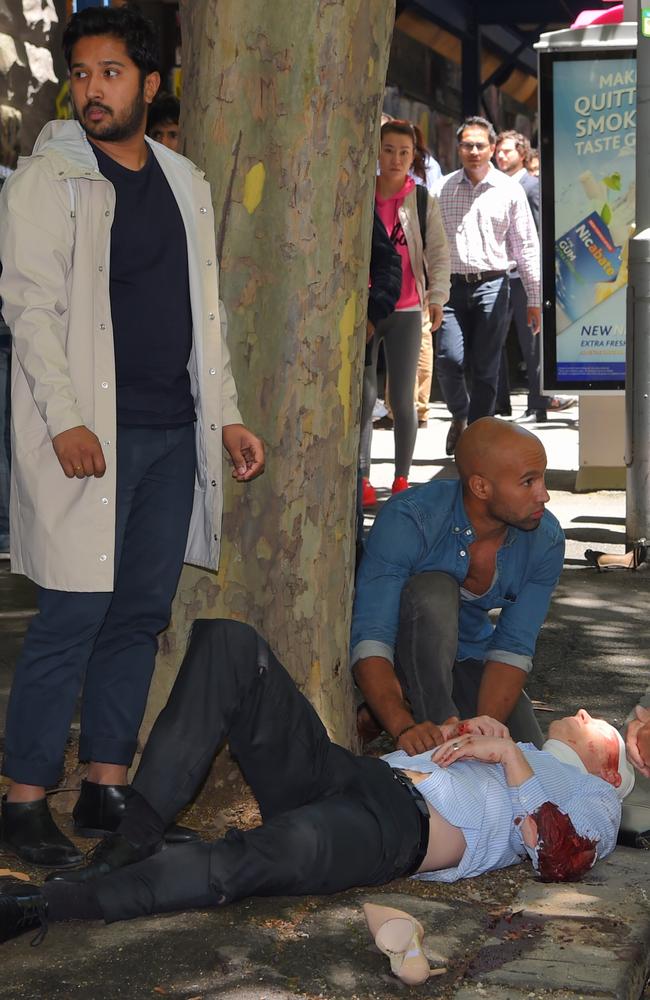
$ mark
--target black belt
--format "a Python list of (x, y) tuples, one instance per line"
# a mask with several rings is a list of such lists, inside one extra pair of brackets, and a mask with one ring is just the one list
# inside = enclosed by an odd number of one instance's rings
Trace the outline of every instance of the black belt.
[(450, 280), (467, 284), (476, 284), (506, 276), (509, 270), (488, 270), (469, 274), (453, 273)]
[(417, 872), (425, 858), (428, 850), (430, 829), (430, 815), (427, 802), (409, 777), (402, 770), (394, 769), (393, 773), (396, 780), (407, 790), (419, 812), (420, 824), (420, 835), (416, 853), (407, 871), (405, 871), (403, 877), (409, 877)]

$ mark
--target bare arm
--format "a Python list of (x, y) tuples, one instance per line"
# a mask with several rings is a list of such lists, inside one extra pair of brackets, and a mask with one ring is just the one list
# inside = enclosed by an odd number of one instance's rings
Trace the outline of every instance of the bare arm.
[(397, 747), (412, 755), (431, 749), (442, 742), (443, 738), (439, 727), (432, 722), (428, 721), (416, 724), (404, 697), (403, 691), (390, 661), (382, 657), (368, 657), (358, 660), (354, 667), (355, 679), (370, 709), (384, 728), (394, 739)]
[(650, 777), (650, 709), (639, 705), (635, 709), (635, 718), (628, 722), (625, 733), (626, 748), (629, 759), (637, 770), (646, 777)]
[(525, 671), (512, 665), (489, 660), (485, 665), (478, 696), (477, 715), (486, 715), (505, 723), (515, 707), (524, 687), (527, 675)]

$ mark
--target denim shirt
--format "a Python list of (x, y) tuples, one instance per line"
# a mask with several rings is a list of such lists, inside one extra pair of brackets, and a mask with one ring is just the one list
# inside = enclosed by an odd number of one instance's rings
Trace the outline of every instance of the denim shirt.
[[(435, 480), (395, 496), (382, 508), (369, 535), (357, 577), (351, 636), (351, 665), (361, 658), (381, 656), (393, 663), (402, 588), (413, 575), (436, 570), (450, 575), (462, 586), (470, 565), (469, 545), (477, 539), (464, 507), (461, 482), (453, 480)], [(538, 527), (528, 532), (511, 526), (496, 558), (496, 573), (489, 591), (469, 601), (461, 595), (457, 660), (500, 661), (530, 672), (538, 633), (547, 613), (550, 599), (562, 569), (564, 554), (564, 535), (556, 518), (546, 510)], [(489, 611), (502, 609), (495, 626), (490, 622)]]

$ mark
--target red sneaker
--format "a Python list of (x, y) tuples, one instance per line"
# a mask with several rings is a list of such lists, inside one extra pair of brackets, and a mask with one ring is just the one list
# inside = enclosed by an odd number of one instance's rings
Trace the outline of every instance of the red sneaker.
[(406, 478), (402, 476), (395, 479), (392, 485), (391, 492), (392, 494), (396, 494), (401, 492), (409, 488), (409, 484)]
[(364, 508), (376, 506), (377, 501), (376, 492), (373, 486), (370, 484), (369, 479), (364, 477), (362, 480), (362, 507)]

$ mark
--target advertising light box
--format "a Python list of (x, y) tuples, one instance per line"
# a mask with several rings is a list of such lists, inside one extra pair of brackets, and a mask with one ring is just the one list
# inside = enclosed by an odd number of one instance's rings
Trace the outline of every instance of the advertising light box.
[(542, 238), (544, 369), (544, 389), (609, 390), (624, 389), (628, 240), (633, 231), (635, 204), (636, 60), (633, 50), (546, 53), (540, 56), (540, 117), (542, 205)]

